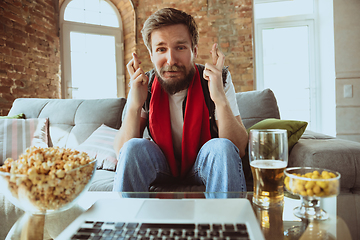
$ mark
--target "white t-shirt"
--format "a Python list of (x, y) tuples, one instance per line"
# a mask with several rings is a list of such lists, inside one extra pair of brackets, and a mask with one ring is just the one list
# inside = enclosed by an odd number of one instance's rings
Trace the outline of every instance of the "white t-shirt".
[[(169, 100), (170, 114), (172, 133), (172, 138), (174, 149), (175, 158), (178, 160), (181, 160), (181, 155), (182, 133), (184, 121), (183, 110), (183, 102), (187, 94), (187, 89), (177, 93), (173, 95), (169, 95)], [(235, 89), (232, 80), (230, 72), (228, 72), (225, 86), (224, 88), (226, 96), (230, 104), (230, 109), (231, 107), (234, 117), (240, 115), (236, 99)], [(148, 118), (148, 112), (147, 114), (143, 108), (142, 110), (141, 117)], [(215, 110), (215, 118), (217, 121), (216, 108)]]

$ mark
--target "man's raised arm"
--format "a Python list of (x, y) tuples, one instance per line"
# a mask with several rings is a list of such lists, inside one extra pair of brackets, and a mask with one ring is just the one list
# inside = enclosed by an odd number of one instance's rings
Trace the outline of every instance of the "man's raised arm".
[(239, 153), (241, 157), (245, 155), (245, 151), (247, 144), (248, 140), (248, 136), (245, 128), (243, 124), (240, 116), (234, 116), (224, 90), (222, 78), (222, 71), (225, 61), (225, 57), (223, 53), (217, 48), (217, 44), (214, 44), (211, 51), (212, 57), (212, 64), (205, 64), (204, 77), (209, 83), (210, 96), (214, 103), (217, 115), (217, 124), (220, 138), (226, 138), (233, 142), (238, 148), (240, 153)]
[(127, 100), (126, 107), (126, 113), (121, 126), (114, 140), (114, 147), (116, 154), (118, 154), (122, 146), (129, 140), (133, 138), (139, 138), (141, 137), (146, 125), (146, 119), (141, 118), (141, 110), (144, 103), (147, 97), (148, 89), (148, 78), (145, 74), (143, 70), (139, 66), (140, 62), (137, 57), (138, 56), (133, 52), (133, 57), (131, 61), (127, 64), (127, 69), (129, 73), (130, 77), (130, 89)]

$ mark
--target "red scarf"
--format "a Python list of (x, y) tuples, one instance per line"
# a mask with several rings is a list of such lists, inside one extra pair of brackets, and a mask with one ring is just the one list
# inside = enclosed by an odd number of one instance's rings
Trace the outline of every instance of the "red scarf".
[(198, 69), (195, 65), (196, 71), (193, 80), (190, 84), (187, 95), (187, 102), (185, 110), (184, 123), (182, 137), (182, 150), (181, 169), (179, 170), (175, 159), (172, 139), (170, 113), (168, 95), (162, 88), (156, 77), (155, 78), (151, 90), (152, 94), (150, 102), (149, 123), (149, 128), (152, 138), (161, 149), (166, 157), (172, 173), (174, 177), (178, 177), (179, 175), (183, 178), (193, 165), (200, 149), (204, 143), (211, 139), (209, 117), (208, 109), (205, 102)]

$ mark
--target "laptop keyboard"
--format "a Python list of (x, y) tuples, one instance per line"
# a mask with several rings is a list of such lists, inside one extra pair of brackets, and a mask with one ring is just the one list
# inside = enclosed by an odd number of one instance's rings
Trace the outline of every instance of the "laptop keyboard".
[(247, 229), (245, 224), (179, 224), (177, 223), (173, 224), (163, 223), (165, 224), (157, 223), (135, 223), (113, 222), (102, 222), (86, 221), (78, 231), (73, 235), (71, 239), (109, 240), (185, 240), (194, 239), (205, 240), (209, 239), (226, 240), (234, 239), (241, 240), (250, 240)]

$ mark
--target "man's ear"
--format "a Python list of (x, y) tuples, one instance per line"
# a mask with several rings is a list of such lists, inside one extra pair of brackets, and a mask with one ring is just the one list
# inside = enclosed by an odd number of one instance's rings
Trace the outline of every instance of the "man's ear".
[(149, 55), (152, 62), (153, 62), (153, 58), (152, 51), (149, 49), (148, 48)]
[(197, 58), (198, 52), (198, 48), (197, 44), (194, 48), (193, 52), (194, 58), (194, 59)]

